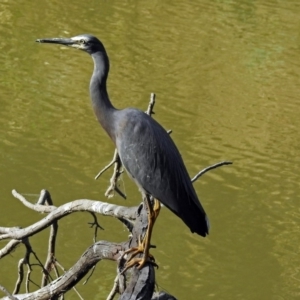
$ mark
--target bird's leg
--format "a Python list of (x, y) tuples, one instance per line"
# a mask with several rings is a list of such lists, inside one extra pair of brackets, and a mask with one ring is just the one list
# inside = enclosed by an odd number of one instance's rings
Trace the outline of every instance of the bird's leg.
[[(139, 265), (137, 269), (141, 269), (149, 260), (149, 258), (153, 260), (155, 259), (153, 257), (149, 252), (151, 246), (150, 241), (151, 243), (152, 232), (156, 219), (158, 216), (161, 208), (160, 203), (157, 199), (154, 198), (153, 208), (152, 204), (148, 195), (146, 195), (145, 200), (145, 202), (148, 208), (148, 226), (145, 237), (144, 238), (142, 243), (140, 243), (140, 239), (139, 238), (139, 243), (141, 247), (140, 252), (144, 252), (142, 258), (136, 258), (134, 262), (134, 259), (131, 266), (137, 263)], [(131, 262), (126, 263), (130, 265)]]
[[(141, 242), (141, 238), (139, 236), (138, 246), (130, 249), (124, 252), (123, 256), (126, 254), (131, 253), (131, 255), (127, 262), (123, 271), (124, 272), (131, 267), (138, 264), (138, 269), (141, 269), (146, 263), (150, 261), (153, 263), (154, 258), (149, 252), (151, 245), (150, 243), (154, 224), (159, 214), (161, 208), (160, 203), (157, 199), (154, 199), (153, 208), (149, 195), (145, 195), (144, 202), (148, 209), (148, 227), (144, 238)], [(143, 253), (143, 256), (139, 258), (135, 258), (133, 257), (140, 253)]]

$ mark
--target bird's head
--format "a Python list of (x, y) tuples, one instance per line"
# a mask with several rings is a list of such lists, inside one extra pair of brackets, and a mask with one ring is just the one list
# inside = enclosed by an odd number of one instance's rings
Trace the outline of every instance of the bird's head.
[(52, 43), (59, 44), (71, 47), (85, 51), (89, 53), (90, 54), (92, 54), (99, 51), (102, 52), (106, 52), (104, 47), (100, 40), (99, 40), (95, 37), (89, 34), (83, 34), (74, 37), (68, 38), (51, 38), (37, 39), (36, 42), (45, 43)]

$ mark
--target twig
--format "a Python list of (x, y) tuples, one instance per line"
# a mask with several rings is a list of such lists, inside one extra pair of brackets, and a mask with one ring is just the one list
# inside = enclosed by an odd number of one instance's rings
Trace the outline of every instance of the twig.
[[(56, 260), (55, 261), (55, 267), (59, 266), (58, 267), (65, 273), (67, 272), (63, 266)], [(81, 300), (84, 300), (82, 296), (81, 296), (79, 292), (76, 288), (76, 286), (73, 286), (72, 288), (76, 293)], [(56, 268), (56, 272), (58, 272), (57, 268)]]
[(43, 272), (41, 287), (46, 286), (49, 281), (49, 276), (52, 269), (53, 269), (56, 245), (56, 240), (58, 228), (58, 223), (55, 219), (52, 224), (50, 230), (48, 245), (48, 249), (47, 258), (43, 268), (48, 272)]
[(116, 294), (119, 293), (119, 272), (118, 274), (114, 280), (114, 284), (112, 289), (107, 298), (105, 299), (108, 300), (113, 300)]
[[(33, 283), (30, 277), (32, 270), (31, 266), (28, 261), (26, 265), (27, 267), (27, 271), (26, 276), (25, 287), (26, 293), (29, 293), (30, 292), (29, 287), (29, 283), (31, 282)], [(38, 286), (40, 288), (37, 284), (34, 285)]]
[(104, 230), (104, 228), (100, 226), (100, 224), (98, 222), (96, 214), (92, 212), (89, 213), (92, 215), (92, 216), (94, 220), (93, 222), (89, 222), (88, 224), (92, 225), (90, 226), (91, 228), (95, 226), (94, 236), (93, 239), (94, 243), (96, 242), (98, 229)]
[(115, 150), (116, 158), (113, 174), (110, 180), (110, 185), (106, 191), (105, 194), (105, 196), (109, 198), (113, 196), (115, 191), (122, 197), (125, 199), (126, 199), (126, 195), (121, 192), (118, 188), (117, 186), (117, 182), (120, 176), (123, 172), (122, 168), (122, 164), (118, 152), (117, 154), (117, 150)]
[[(115, 190), (122, 198), (127, 199), (126, 193), (125, 195), (115, 184)], [(119, 174), (121, 175), (123, 172), (122, 170)], [(122, 168), (122, 165), (121, 166)]]
[[(29, 293), (29, 282), (33, 282), (30, 277), (32, 270), (32, 266), (30, 263), (30, 254), (32, 253), (37, 261), (38, 261), (38, 263), (37, 265), (41, 267), (43, 270), (43, 274), (47, 273), (47, 272), (44, 268), (41, 262), (36, 254), (33, 250), (31, 246), (28, 238), (25, 238), (23, 241), (24, 246), (25, 244), (26, 249), (26, 253), (24, 259), (24, 265), (25, 263), (27, 267), (26, 282), (25, 280), (26, 293)], [(37, 287), (38, 285), (34, 283)], [(39, 287), (40, 289), (40, 286)]]
[(8, 298), (12, 300), (17, 300), (19, 299), (15, 297), (8, 292), (6, 288), (4, 288), (1, 284), (0, 286), (0, 290), (4, 293), (5, 293)]
[(44, 190), (41, 190), (39, 198), (37, 204), (41, 205), (45, 205), (45, 204), (49, 205), (53, 205), (53, 203), (50, 193), (46, 189), (42, 189)]
[(24, 263), (27, 267), (27, 272), (25, 284), (25, 288), (27, 293), (29, 293), (29, 282), (31, 282), (30, 277), (31, 271), (32, 271), (30, 263), (30, 253), (32, 253), (32, 249), (30, 244), (27, 238), (25, 238), (22, 242), (25, 246), (26, 247), (26, 251), (24, 256), (25, 257), (21, 259), (18, 264), (18, 277), (15, 286), (15, 290), (14, 288), (13, 294), (15, 294), (19, 293), (20, 288), (24, 278)]
[[(23, 241), (23, 242), (26, 247), (26, 252), (24, 261), (26, 264), (28, 269), (27, 273), (26, 284), (26, 292), (29, 293), (29, 282), (32, 282), (30, 278), (30, 275), (32, 270), (31, 266), (32, 266), (29, 261), (31, 252), (39, 264), (36, 264), (43, 269), (43, 274), (48, 278), (49, 276), (51, 280), (53, 280), (51, 277), (51, 276), (47, 269), (45, 268), (35, 252), (32, 248), (29, 242), (29, 239), (27, 238), (26, 237)], [(38, 286), (37, 283), (36, 285)]]
[(0, 250), (0, 259), (12, 252), (21, 242), (22, 244), (22, 241), (21, 240), (13, 239), (9, 241), (6, 246), (1, 249)]
[[(43, 273), (41, 284), (42, 287), (46, 286), (49, 281), (49, 277), (50, 273), (54, 266), (54, 263), (56, 240), (58, 228), (58, 223), (55, 219), (51, 225), (49, 237), (48, 246), (47, 258), (43, 268), (47, 271)], [(39, 199), (37, 204), (46, 205), (53, 205), (53, 201), (50, 194), (47, 190), (46, 191), (45, 189), (41, 191)]]
[(132, 222), (132, 221), (125, 218), (120, 218), (122, 217), (118, 218), (120, 222), (125, 225), (129, 232), (132, 232), (132, 230), (134, 226), (134, 222)]
[[(76, 292), (77, 296), (82, 300), (84, 300), (84, 299), (80, 294), (75, 285), (72, 289)], [(63, 295), (62, 294), (62, 296), (63, 296)]]
[(112, 289), (106, 300), (113, 300), (115, 296), (117, 293), (122, 294), (124, 291), (126, 287), (126, 275), (121, 272), (119, 272), (119, 268), (117, 268), (117, 275), (114, 281), (114, 284)]
[(28, 201), (24, 196), (19, 193), (14, 189), (13, 191), (12, 189), (12, 195), (19, 200), (27, 207), (33, 210), (40, 212), (44, 212), (45, 213), (50, 212), (54, 209), (50, 206), (48, 206), (37, 204), (33, 204)]
[(55, 259), (55, 265), (58, 266), (65, 274), (67, 272), (65, 268), (61, 265), (57, 259)]
[(57, 267), (56, 261), (57, 262), (56, 258), (54, 256), (53, 261), (53, 267), (54, 265), (53, 269), (56, 276), (57, 279), (60, 275)]
[(23, 269), (24, 262), (24, 258), (23, 258), (19, 260), (18, 267), (18, 276), (13, 293), (14, 294), (18, 294), (20, 290), (20, 288), (24, 278), (24, 267)]
[(153, 114), (155, 114), (153, 110), (155, 103), (156, 96), (155, 93), (151, 93), (150, 95), (150, 99), (147, 110), (146, 109), (146, 113), (150, 116)]
[(115, 148), (115, 150), (112, 161), (106, 166), (95, 176), (95, 180), (96, 180), (107, 170), (114, 164), (116, 163), (118, 154), (117, 150)]
[(229, 161), (222, 161), (224, 162), (220, 162), (206, 168), (202, 170), (194, 176), (191, 180), (191, 182), (195, 182), (197, 179), (210, 170), (211, 170), (224, 165), (229, 165), (233, 163)]
[(122, 197), (126, 200), (126, 196), (122, 191), (121, 192), (117, 186), (117, 182), (121, 174), (123, 173), (121, 161), (119, 155), (117, 151), (117, 149), (115, 149), (114, 153), (113, 158), (110, 163), (101, 170), (95, 177), (95, 179), (97, 179), (107, 170), (114, 165), (114, 169), (113, 174), (110, 180), (110, 185), (107, 189), (105, 193), (105, 196), (109, 198), (113, 196), (115, 191)]
[(95, 264), (92, 268), (90, 273), (87, 278), (83, 283), (84, 286), (92, 276), (95, 270), (96, 266)]

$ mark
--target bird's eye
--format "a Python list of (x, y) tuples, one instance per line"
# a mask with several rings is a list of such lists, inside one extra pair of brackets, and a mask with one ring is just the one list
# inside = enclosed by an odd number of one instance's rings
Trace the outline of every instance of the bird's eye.
[(83, 45), (86, 44), (86, 41), (83, 39), (82, 39), (78, 42), (81, 42), (79, 43)]

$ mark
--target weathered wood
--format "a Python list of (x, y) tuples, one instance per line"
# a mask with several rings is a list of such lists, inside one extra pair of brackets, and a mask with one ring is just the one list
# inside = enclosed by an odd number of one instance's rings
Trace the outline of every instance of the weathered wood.
[[(119, 263), (119, 261), (123, 253), (130, 247), (136, 246), (140, 235), (144, 236), (148, 225), (147, 218), (147, 211), (141, 207), (144, 205), (142, 204), (136, 209), (135, 214), (136, 219), (132, 228), (132, 236), (129, 241), (119, 244), (106, 241), (100, 241), (95, 243), (88, 248), (77, 262), (65, 274), (38, 290), (34, 292), (26, 294), (18, 294), (13, 296), (17, 299), (36, 300), (51, 299), (55, 299), (61, 294), (69, 290), (73, 287), (88, 273), (90, 269), (104, 259), (111, 260)], [(132, 299), (130, 300), (145, 299), (143, 300), (151, 299), (154, 290), (155, 274), (153, 264), (147, 264), (141, 271), (134, 267), (126, 272), (126, 276), (130, 277), (127, 286), (119, 299), (125, 300)], [(124, 264), (125, 260), (119, 264), (121, 269)], [(133, 219), (132, 208), (128, 208), (131, 212), (130, 214)], [(61, 218), (61, 214), (56, 214), (57, 218)], [(8, 296), (0, 299), (9, 299)], [(28, 236), (29, 234), (25, 232), (24, 236)], [(32, 227), (28, 227), (27, 230), (33, 229)], [(124, 212), (125, 208), (121, 207)]]

